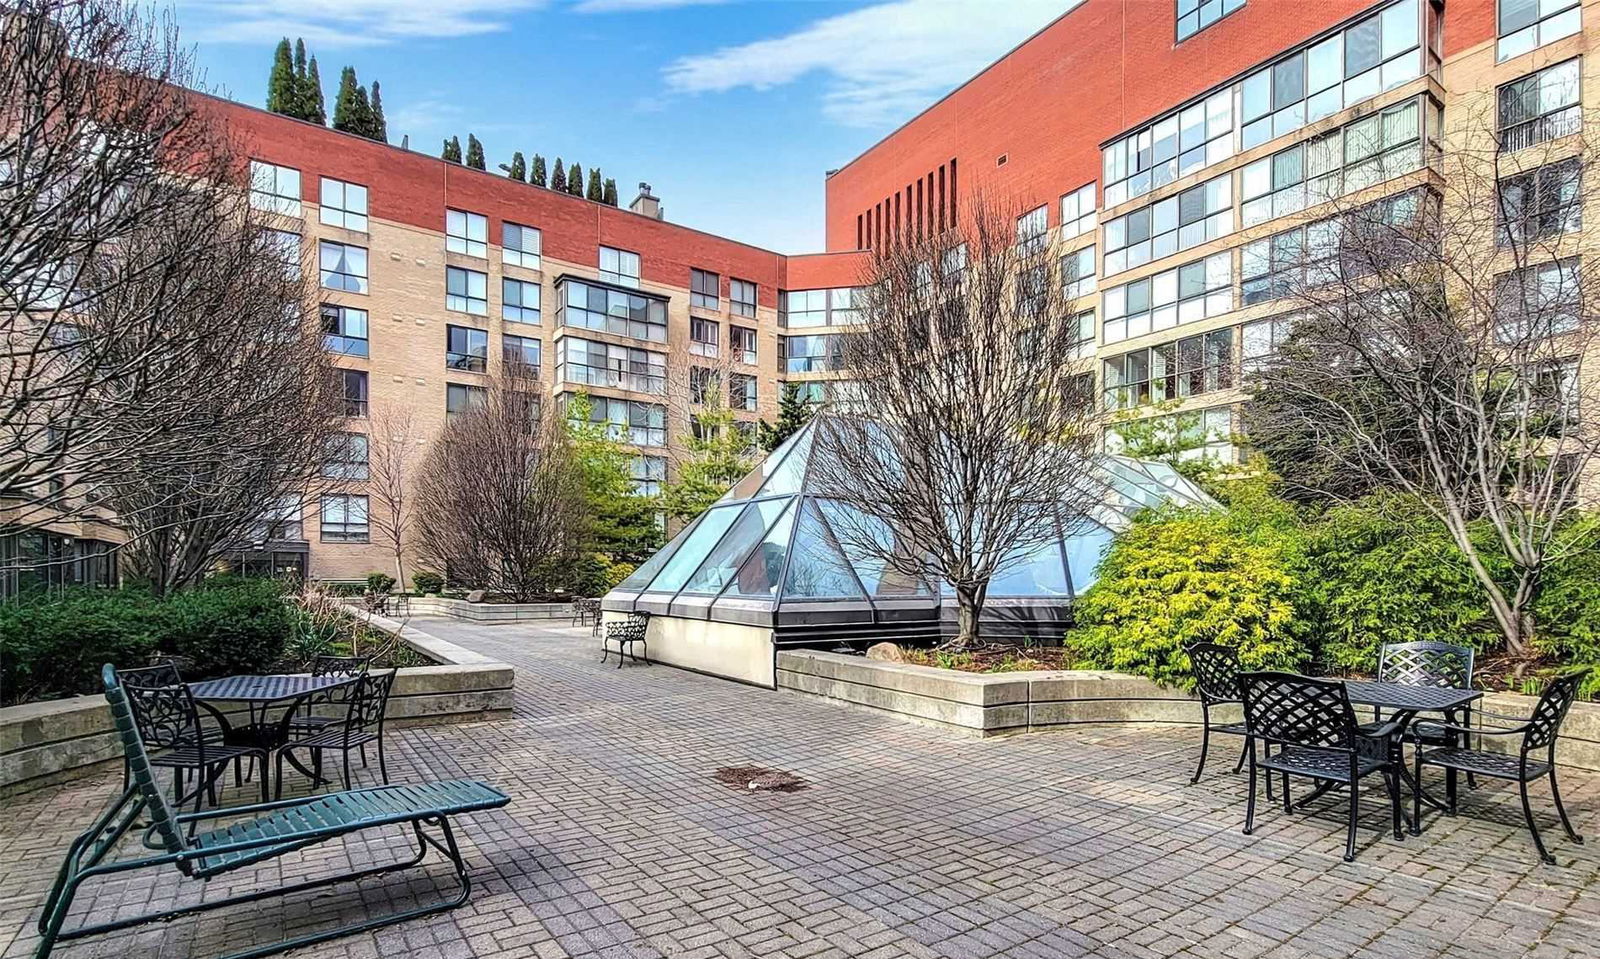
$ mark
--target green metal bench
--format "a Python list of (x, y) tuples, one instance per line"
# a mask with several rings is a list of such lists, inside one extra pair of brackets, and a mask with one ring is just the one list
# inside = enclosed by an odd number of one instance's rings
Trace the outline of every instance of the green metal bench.
[[(37, 924), (41, 938), (35, 957), (46, 959), (55, 943), (369, 877), (419, 865), (430, 846), (444, 855), (454, 867), (460, 888), (458, 894), (397, 913), (234, 953), (228, 959), (263, 956), (455, 908), (469, 899), (471, 884), (448, 817), (507, 805), (509, 798), (481, 781), (458, 780), (389, 786), (176, 815), (156, 781), (125, 692), (109, 664), (102, 671), (106, 694), (127, 759), (130, 784), (70, 847)], [(359, 831), (396, 825), (410, 827), (416, 841), (416, 854), (404, 861), (198, 904), (67, 929), (62, 926), (75, 895), (86, 880), (148, 867), (175, 866), (187, 877), (200, 880)], [(139, 827), (141, 817), (148, 817), (142, 845), (159, 853), (148, 856), (108, 859), (122, 837)], [(240, 817), (250, 817), (189, 837), (185, 836), (192, 823)]]

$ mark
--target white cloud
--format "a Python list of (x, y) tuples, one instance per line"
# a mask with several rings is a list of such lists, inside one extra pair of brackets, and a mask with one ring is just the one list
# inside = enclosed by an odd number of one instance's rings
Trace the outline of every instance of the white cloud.
[(788, 84), (814, 73), (828, 79), (823, 102), (824, 114), (849, 126), (878, 127), (904, 119), (978, 71), (1075, 4), (1075, 0), (895, 0), (819, 20), (789, 34), (681, 58), (665, 68), (665, 78), (670, 91), (689, 94), (727, 91), (746, 87), (760, 91)]
[(408, 38), (461, 37), (505, 30), (509, 15), (545, 6), (548, 0), (181, 0), (180, 11), (201, 11), (194, 33), (199, 41), (255, 43), (275, 40), (283, 36), (300, 36), (321, 47), (368, 46)]

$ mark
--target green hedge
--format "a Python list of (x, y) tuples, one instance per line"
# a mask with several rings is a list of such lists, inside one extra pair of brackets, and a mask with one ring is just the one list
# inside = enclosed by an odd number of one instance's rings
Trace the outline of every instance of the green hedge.
[(280, 660), (293, 627), (293, 609), (284, 602), (280, 584), (264, 580), (220, 581), (159, 599), (133, 588), (113, 591), (73, 590), (0, 605), (0, 690), (5, 704), (99, 691), (98, 672), (104, 662), (124, 666), (141, 665), (163, 654), (178, 659), (188, 680), (268, 670)]

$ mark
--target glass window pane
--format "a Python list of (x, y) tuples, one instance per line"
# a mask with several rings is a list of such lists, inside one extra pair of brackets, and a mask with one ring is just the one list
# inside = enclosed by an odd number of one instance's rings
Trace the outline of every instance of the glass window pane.
[(684, 543), (674, 554), (651, 585), (651, 591), (677, 592), (699, 566), (743, 510), (741, 505), (716, 506), (706, 512), (686, 536)]
[(763, 537), (787, 504), (785, 500), (773, 499), (749, 503), (727, 533), (711, 550), (703, 562), (688, 579), (683, 588), (685, 593), (718, 594), (733, 580), (735, 573), (748, 554)]

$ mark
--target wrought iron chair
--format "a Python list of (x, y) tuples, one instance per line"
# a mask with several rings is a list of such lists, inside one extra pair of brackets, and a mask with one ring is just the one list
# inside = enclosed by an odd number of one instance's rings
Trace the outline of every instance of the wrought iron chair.
[[(1405, 685), (1463, 689), (1471, 689), (1474, 667), (1475, 651), (1470, 647), (1434, 641), (1417, 641), (1382, 645), (1376, 679), (1380, 681)], [(1420, 748), (1453, 744), (1453, 736), (1414, 725), (1402, 735), (1402, 740)], [(1462, 708), (1463, 725), (1472, 726), (1473, 712), (1470, 704)], [(1476, 788), (1475, 776), (1468, 773), (1469, 788)], [(1382, 721), (1381, 710), (1374, 708), (1374, 719)]]
[[(352, 683), (314, 694), (302, 701), (307, 713), (292, 718), (290, 724), (291, 733), (300, 734), (319, 730), (343, 722), (345, 716), (312, 713), (314, 709), (346, 706), (356, 686)], [(366, 674), (370, 666), (371, 658), (366, 656), (350, 656), (346, 657), (319, 655), (313, 659), (310, 671), (313, 677), (358, 678)]]
[[(370, 788), (351, 792), (177, 815), (155, 782), (152, 764), (139, 735), (129, 694), (109, 664), (101, 671), (106, 693), (132, 782), (69, 847), (36, 926), (41, 937), (34, 959), (47, 959), (58, 941), (71, 940), (362, 879), (417, 866), (432, 847), (452, 864), (460, 890), (458, 894), (385, 916), (370, 917), (332, 929), (249, 950), (239, 955), (264, 956), (452, 909), (468, 901), (471, 882), (452, 830), (450, 816), (506, 806), (509, 798), (481, 781), (457, 780)], [(415, 835), (416, 852), (408, 859), (272, 888), (248, 890), (228, 897), (66, 929), (65, 921), (81, 884), (98, 877), (126, 875), (141, 869), (175, 867), (187, 881), (205, 879), (361, 831), (396, 826)], [(144, 821), (143, 844), (154, 853), (130, 856), (121, 840)], [(195, 823), (226, 817), (236, 821), (195, 835)], [(277, 875), (279, 870), (266, 870), (262, 877)]]
[[(237, 765), (244, 759), (261, 763), (263, 774), (261, 784), (262, 800), (267, 799), (266, 764), (269, 750), (259, 745), (225, 743), (202, 725), (195, 700), (173, 664), (167, 663), (131, 669), (116, 673), (128, 699), (142, 742), (158, 751), (149, 761), (154, 767), (173, 769), (173, 803), (181, 808), (191, 795), (184, 793), (184, 780), (191, 773), (195, 778), (193, 794), (195, 813), (199, 812), (203, 797), (216, 806), (217, 798), (215, 785), (230, 763)], [(124, 779), (129, 780), (132, 771), (125, 764)]]
[[(1424, 765), (1445, 768), (1451, 775), (1447, 780), (1447, 804), (1452, 815), (1456, 811), (1457, 801), (1453, 773), (1458, 770), (1518, 783), (1525, 820), (1541, 860), (1550, 865), (1557, 861), (1547, 850), (1533, 816), (1528, 791), (1530, 783), (1548, 775), (1552, 799), (1565, 832), (1574, 843), (1582, 844), (1583, 840), (1575, 831), (1561, 800), (1556, 776), (1555, 751), (1560, 729), (1588, 669), (1553, 680), (1546, 688), (1526, 721), (1512, 728), (1472, 727), (1434, 721), (1422, 721), (1419, 725), (1433, 727), (1440, 736), (1471, 735), (1523, 736), (1517, 754), (1462, 748), (1452, 745), (1416, 751), (1414, 774), (1419, 790)], [(1413, 792), (1413, 817), (1420, 817), (1420, 793)], [(1542, 750), (1543, 758), (1532, 758)]]
[(1186, 648), (1201, 703), (1203, 722), (1201, 751), (1196, 769), (1191, 779), (1191, 785), (1199, 782), (1207, 760), (1211, 732), (1244, 736), (1244, 742), (1234, 772), (1241, 772), (1251, 748), (1251, 740), (1245, 722), (1230, 723), (1212, 726), (1211, 709), (1216, 706), (1239, 704), (1242, 708), (1242, 696), (1239, 686), (1239, 663), (1236, 650), (1224, 645), (1200, 642)]
[(375, 743), (383, 784), (389, 784), (383, 745), (384, 722), (387, 703), (397, 671), (392, 669), (382, 673), (364, 673), (356, 683), (349, 698), (346, 716), (336, 725), (312, 731), (309, 735), (286, 742), (278, 749), (276, 773), (277, 795), (281, 797), (284, 761), (291, 751), (306, 749), (312, 760), (313, 790), (322, 782), (323, 756), (328, 750), (342, 753), (342, 783), (347, 790), (352, 786), (350, 759), (351, 752), (359, 752), (365, 768), (365, 746)]
[(647, 642), (646, 638), (649, 618), (647, 614), (634, 612), (629, 614), (624, 620), (605, 623), (605, 634), (602, 640), (602, 664), (606, 661), (612, 643), (617, 646), (618, 668), (622, 668), (624, 649), (636, 664), (640, 661), (639, 657), (634, 651), (634, 645), (645, 646), (644, 664), (649, 665)]
[(1254, 743), (1280, 746), (1279, 752), (1258, 761), (1253, 743), (1250, 750), (1250, 768), (1245, 835), (1253, 833), (1258, 767), (1282, 774), (1284, 812), (1293, 810), (1287, 778), (1292, 775), (1348, 787), (1350, 795), (1345, 861), (1353, 861), (1360, 806), (1360, 780), (1375, 773), (1383, 776), (1391, 800), (1394, 838), (1404, 840), (1398, 768), (1391, 755), (1390, 740), (1400, 727), (1390, 722), (1365, 731), (1358, 726), (1344, 683), (1281, 672), (1247, 672), (1239, 675), (1247, 725)]
[(572, 617), (571, 626), (591, 625), (591, 634), (596, 635), (600, 625), (601, 601), (597, 598), (577, 598), (572, 601)]

